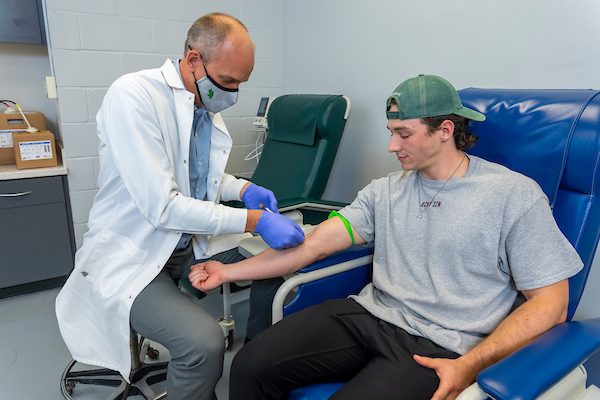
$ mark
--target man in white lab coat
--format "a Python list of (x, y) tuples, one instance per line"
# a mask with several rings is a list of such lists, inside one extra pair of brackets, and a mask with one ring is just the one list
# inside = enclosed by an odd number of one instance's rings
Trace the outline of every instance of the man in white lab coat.
[[(289, 219), (276, 213), (264, 213), (259, 207), (260, 202), (276, 211), (277, 203), (271, 191), (224, 173), (232, 142), (219, 112), (236, 103), (239, 84), (248, 80), (254, 65), (254, 46), (244, 25), (232, 16), (215, 13), (199, 18), (189, 30), (183, 59), (176, 61), (167, 60), (161, 68), (142, 71), (120, 77), (109, 89), (97, 117), (100, 161), (99, 191), (94, 201), (82, 247), (76, 254), (75, 268), (57, 298), (56, 309), (61, 333), (74, 358), (78, 361), (117, 370), (128, 380), (130, 371), (129, 332), (130, 326), (147, 338), (158, 341), (168, 349), (172, 357), (167, 376), (168, 399), (214, 399), (214, 388), (222, 372), (224, 345), (223, 332), (215, 320), (178, 289), (177, 280), (188, 275), (190, 266), (198, 259), (212, 259), (227, 262), (240, 261), (236, 238), (223, 239), (226, 234), (260, 233), (275, 249), (293, 246), (305, 240), (301, 229)], [(220, 200), (242, 200), (248, 209), (236, 209), (220, 205)]]

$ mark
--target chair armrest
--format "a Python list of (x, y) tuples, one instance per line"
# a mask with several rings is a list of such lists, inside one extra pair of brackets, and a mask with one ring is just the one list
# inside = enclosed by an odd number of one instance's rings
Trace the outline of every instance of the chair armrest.
[(184, 277), (179, 280), (179, 286), (183, 288), (188, 292), (195, 297), (199, 299), (203, 298), (206, 294), (194, 287), (193, 287), (191, 283), (187, 277)]
[(338, 210), (349, 204), (346, 203), (319, 199), (305, 198), (290, 198), (286, 199), (278, 199), (278, 209), (281, 211), (286, 211), (289, 209), (294, 209), (308, 207), (312, 207), (317, 209), (328, 210)]
[(477, 382), (483, 391), (496, 400), (513, 399), (533, 400), (584, 362), (600, 348), (600, 318), (570, 322), (561, 324), (551, 329), (530, 343), (511, 355), (481, 372), (477, 378)]
[(481, 389), (476, 382), (475, 382), (462, 392), (455, 400), (485, 400), (490, 399)]
[[(324, 293), (325, 298), (340, 298), (357, 291), (358, 286), (362, 287), (370, 280), (371, 274), (370, 267), (373, 257), (373, 242), (366, 245), (356, 245), (318, 261), (300, 270), (292, 277), (284, 282), (276, 293), (272, 307), (273, 325), (284, 317), (284, 303), (287, 296), (295, 287), (300, 286), (298, 293), (292, 302), (288, 305), (296, 309), (304, 308), (310, 305), (316, 304), (324, 300), (323, 295), (313, 299), (307, 289), (313, 283), (318, 286), (317, 292)], [(320, 286), (318, 282), (325, 279), (342, 281), (333, 285), (329, 282), (322, 281)], [(366, 268), (358, 274), (351, 273), (362, 266)], [(344, 285), (348, 283), (348, 290), (345, 289)]]
[[(313, 208), (325, 211), (338, 210), (349, 204), (346, 203), (319, 199), (305, 198), (291, 198), (287, 199), (278, 199), (278, 210), (282, 212), (305, 207)], [(241, 208), (245, 208), (244, 202), (232, 200), (233, 201), (225, 201), (220, 203), (230, 207)]]

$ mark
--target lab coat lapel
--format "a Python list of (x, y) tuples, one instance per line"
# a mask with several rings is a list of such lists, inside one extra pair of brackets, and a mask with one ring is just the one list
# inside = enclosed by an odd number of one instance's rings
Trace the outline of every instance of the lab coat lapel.
[(220, 113), (216, 114), (210, 113), (211, 117), (211, 119), (215, 128), (217, 128), (218, 132), (218, 133), (223, 134), (227, 137), (230, 138), (230, 136), (223, 120)]
[(211, 201), (219, 202), (221, 186), (221, 182), (224, 174), (227, 162), (233, 143), (220, 113), (215, 114), (210, 113), (212, 123), (211, 136), (211, 146), (209, 164), (209, 173), (207, 181), (207, 199)]
[(187, 90), (172, 61), (169, 58), (161, 68), (164, 77), (167, 84), (172, 88), (175, 102), (175, 108), (181, 154), (181, 160), (184, 164), (184, 168), (185, 178), (183, 182), (177, 182), (181, 189), (185, 188), (182, 192), (185, 196), (190, 196), (189, 169), (189, 153), (191, 133), (194, 115), (194, 99), (195, 95)]

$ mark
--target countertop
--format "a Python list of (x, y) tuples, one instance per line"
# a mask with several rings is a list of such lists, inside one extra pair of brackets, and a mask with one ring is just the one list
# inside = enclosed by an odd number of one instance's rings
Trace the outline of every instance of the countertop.
[(52, 176), (67, 175), (67, 167), (64, 158), (64, 150), (61, 144), (57, 140), (57, 166), (55, 167), (32, 168), (19, 170), (15, 164), (7, 165), (0, 165), (0, 181), (5, 180), (9, 180), (31, 178)]

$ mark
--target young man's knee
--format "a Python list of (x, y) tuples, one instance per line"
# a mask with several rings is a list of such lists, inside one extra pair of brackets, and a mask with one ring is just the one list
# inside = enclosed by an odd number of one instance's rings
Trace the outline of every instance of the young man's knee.
[(259, 381), (265, 377), (273, 376), (276, 371), (274, 365), (269, 356), (269, 351), (263, 351), (260, 346), (255, 346), (250, 342), (242, 347), (235, 357), (232, 363), (230, 377), (231, 375), (231, 382), (235, 382), (244, 385)]

